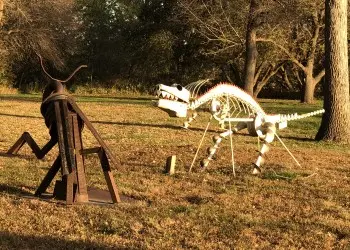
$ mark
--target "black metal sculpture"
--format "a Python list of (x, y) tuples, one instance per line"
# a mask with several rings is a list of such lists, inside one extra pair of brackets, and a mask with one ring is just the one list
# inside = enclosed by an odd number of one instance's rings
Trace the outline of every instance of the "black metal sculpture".
[[(89, 195), (85, 175), (84, 156), (88, 154), (97, 153), (99, 158), (106, 181), (112, 202), (117, 203), (121, 201), (111, 171), (110, 163), (115, 164), (115, 158), (101, 137), (88, 119), (78, 106), (72, 97), (65, 92), (63, 84), (71, 79), (77, 72), (86, 65), (79, 66), (66, 80), (59, 80), (54, 78), (48, 74), (43, 65), (41, 56), (39, 56), (42, 68), (46, 75), (50, 77), (52, 82), (47, 85), (43, 93), (42, 103), (40, 109), (43, 116), (51, 138), (45, 146), (41, 149), (29, 133), (25, 132), (8, 151), (7, 154), (16, 154), (25, 143), (29, 145), (38, 159), (42, 159), (58, 142), (59, 150), (59, 154), (35, 193), (36, 196), (40, 196), (45, 193), (50, 184), (60, 169), (62, 177), (60, 181), (56, 181), (53, 194), (54, 197), (65, 200), (67, 205), (76, 202), (89, 202)], [(83, 149), (83, 144), (81, 135), (84, 125), (88, 128), (101, 146), (88, 149)]]

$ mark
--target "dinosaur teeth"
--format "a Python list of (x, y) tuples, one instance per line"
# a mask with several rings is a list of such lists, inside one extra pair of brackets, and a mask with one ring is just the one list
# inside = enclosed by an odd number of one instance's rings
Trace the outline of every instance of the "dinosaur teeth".
[(163, 91), (161, 91), (159, 95), (160, 96), (164, 99), (175, 100), (179, 99), (178, 98), (171, 94), (167, 92)]

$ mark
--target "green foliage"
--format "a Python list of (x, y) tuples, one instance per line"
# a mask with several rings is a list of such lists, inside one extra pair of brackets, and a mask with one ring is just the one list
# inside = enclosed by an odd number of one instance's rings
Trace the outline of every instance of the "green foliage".
[(177, 1), (136, 1), (128, 2), (117, 0), (107, 1), (94, 1), (78, 1), (77, 7), (81, 24), (80, 48), (80, 54), (90, 64), (90, 80), (113, 81), (117, 78), (127, 78), (135, 82), (141, 83), (145, 86), (151, 86), (155, 83), (161, 83), (177, 82), (188, 83), (189, 79), (197, 80), (203, 70), (211, 67), (212, 63), (204, 64), (204, 57), (199, 54), (201, 40), (191, 31), (191, 27), (184, 23), (179, 14)]
[[(210, 78), (219, 81), (229, 81), (241, 85), (244, 65), (245, 35), (249, 14), (249, 1), (240, 0), (230, 1), (214, 0), (209, 3), (205, 1), (173, 0), (59, 0), (39, 1), (7, 0), (5, 4), (6, 16), (1, 30), (4, 35), (0, 39), (0, 59), (6, 70), (6, 78), (15, 82), (15, 86), (25, 92), (34, 83), (41, 89), (46, 83), (35, 52), (41, 53), (45, 60), (45, 65), (50, 73), (57, 78), (63, 78), (80, 64), (88, 64), (89, 68), (79, 73), (68, 88), (77, 89), (77, 85), (88, 83), (90, 87), (97, 88), (103, 81), (103, 87), (120, 89), (126, 87), (117, 80), (122, 79), (131, 83), (127, 88), (150, 89), (156, 84), (177, 82), (183, 84), (203, 78)], [(314, 29), (312, 18), (314, 10), (320, 10), (320, 1), (306, 1), (296, 0), (290, 1), (259, 1), (263, 11), (256, 14), (258, 25), (258, 38), (271, 38), (288, 49), (301, 62), (307, 58), (310, 38)], [(270, 80), (270, 85), (266, 85), (265, 92), (300, 92), (304, 76), (292, 63), (284, 64), (284, 69), (291, 82), (287, 87), (285, 79), (280, 73)], [(258, 79), (262, 80), (272, 66), (276, 65), (285, 60), (289, 60), (287, 56), (270, 43), (258, 43), (258, 65), (264, 66)], [(323, 44), (320, 38), (315, 61), (317, 64), (315, 70), (322, 68)]]
[(285, 180), (290, 181), (296, 178), (298, 175), (297, 173), (284, 171), (283, 172), (267, 171), (265, 172), (264, 172), (262, 177), (263, 179), (278, 180)]
[(77, 1), (77, 10), (79, 14), (79, 23), (81, 21), (79, 41), (79, 52), (83, 58), (87, 61), (90, 67), (91, 75), (92, 79), (105, 79), (120, 71), (121, 64), (126, 57), (123, 53), (125, 46), (125, 34), (131, 26), (132, 28), (135, 18), (135, 13), (133, 12), (132, 5), (127, 6), (117, 1), (88, 0), (90, 1)]

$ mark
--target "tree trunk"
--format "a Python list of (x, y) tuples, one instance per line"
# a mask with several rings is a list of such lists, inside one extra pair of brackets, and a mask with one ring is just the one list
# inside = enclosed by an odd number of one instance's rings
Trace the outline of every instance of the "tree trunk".
[(240, 73), (241, 73), (239, 69), (239, 66), (235, 63), (233, 62), (229, 64), (230, 66), (231, 71), (234, 77), (234, 78), (233, 82), (238, 86), (242, 88), (244, 87)]
[(246, 53), (245, 57), (244, 78), (244, 89), (248, 94), (253, 95), (254, 87), (254, 81), (256, 68), (257, 60), (258, 53), (256, 45), (256, 33), (255, 14), (257, 7), (257, 5), (256, 0), (251, 0), (250, 6), (249, 19), (247, 26), (246, 37)]
[(3, 21), (4, 11), (4, 0), (0, 0), (0, 27), (4, 26), (3, 25)]
[(310, 104), (314, 102), (314, 95), (316, 84), (315, 80), (312, 75), (312, 72), (310, 75), (310, 73), (306, 75), (305, 84), (304, 88), (302, 89), (304, 90), (302, 100), (300, 100), (304, 103), (306, 103)]
[(259, 94), (264, 86), (266, 85), (267, 81), (263, 82), (260, 82), (258, 85), (257, 83), (253, 96), (256, 100), (257, 99)]
[(350, 143), (350, 110), (349, 89), (348, 66), (347, 28), (347, 0), (325, 0), (326, 18), (325, 46), (326, 56), (326, 72), (324, 104), (325, 113), (322, 118), (322, 122), (319, 130), (316, 136), (316, 140), (328, 140), (346, 143)]
[(256, 46), (256, 30), (252, 30), (247, 32), (246, 51), (246, 55), (244, 75), (244, 87), (245, 91), (251, 95), (253, 94), (255, 73), (257, 61), (257, 56), (258, 54)]

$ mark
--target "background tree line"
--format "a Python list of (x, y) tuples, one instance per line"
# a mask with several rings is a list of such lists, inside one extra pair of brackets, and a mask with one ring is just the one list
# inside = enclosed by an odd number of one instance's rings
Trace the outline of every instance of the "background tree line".
[[(324, 2), (319, 0), (147, 0), (0, 0), (0, 80), (10, 82), (16, 87), (24, 90), (33, 83), (46, 84), (35, 52), (42, 55), (50, 72), (57, 77), (64, 76), (79, 64), (89, 64), (89, 69), (82, 72), (76, 81), (98, 85), (124, 87), (130, 86), (148, 90), (158, 83), (176, 83), (185, 84), (203, 78), (209, 78), (215, 81), (228, 81), (237, 84), (256, 97), (276, 94), (289, 97), (296, 93), (302, 102), (312, 103), (315, 95), (320, 89), (324, 74)], [(120, 86), (121, 82), (127, 82), (129, 86)]]

